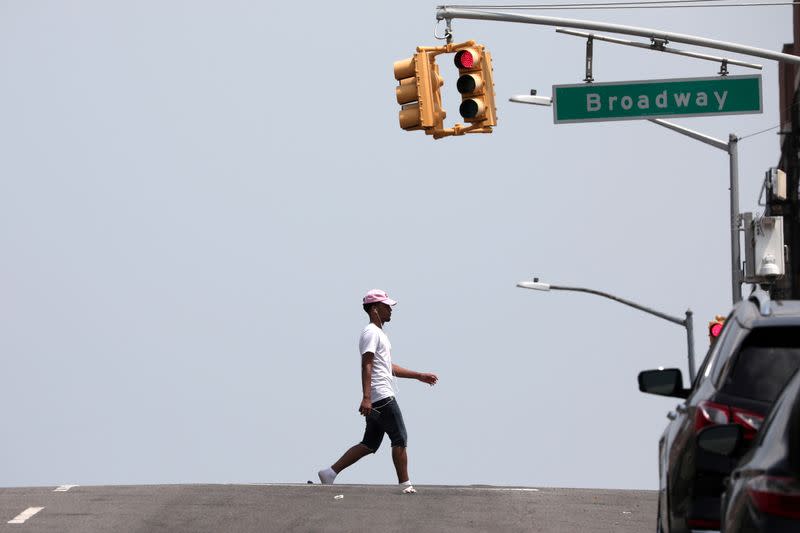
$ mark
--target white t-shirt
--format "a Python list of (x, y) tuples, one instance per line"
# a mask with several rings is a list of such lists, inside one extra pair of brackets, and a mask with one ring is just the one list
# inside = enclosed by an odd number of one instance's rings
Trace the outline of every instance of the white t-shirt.
[(359, 353), (362, 357), (364, 353), (370, 352), (374, 353), (371, 383), (371, 401), (376, 402), (381, 399), (394, 395), (394, 384), (392, 371), (391, 344), (383, 330), (370, 322), (362, 331), (359, 341)]

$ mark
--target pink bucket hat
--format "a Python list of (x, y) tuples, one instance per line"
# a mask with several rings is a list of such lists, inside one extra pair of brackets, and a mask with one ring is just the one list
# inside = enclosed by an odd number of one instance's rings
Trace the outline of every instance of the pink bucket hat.
[(393, 306), (397, 303), (395, 300), (390, 299), (385, 291), (378, 289), (372, 289), (364, 296), (363, 300), (363, 304), (368, 304), (380, 302), (384, 303), (388, 305)]

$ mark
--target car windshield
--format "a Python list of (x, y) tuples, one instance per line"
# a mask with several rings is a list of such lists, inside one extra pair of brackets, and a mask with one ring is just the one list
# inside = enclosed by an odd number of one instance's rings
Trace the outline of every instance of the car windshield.
[(794, 327), (757, 328), (746, 338), (726, 379), (723, 391), (729, 394), (744, 398), (773, 403), (794, 372), (800, 368), (800, 328)]

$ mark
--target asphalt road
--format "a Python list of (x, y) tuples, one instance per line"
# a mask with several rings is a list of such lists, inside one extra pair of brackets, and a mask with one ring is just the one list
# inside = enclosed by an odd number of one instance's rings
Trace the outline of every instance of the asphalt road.
[(230, 532), (313, 531), (420, 531), (453, 532), (474, 531), (589, 532), (638, 533), (655, 530), (656, 492), (650, 491), (495, 487), (418, 486), (418, 494), (403, 495), (397, 486), (331, 485), (169, 485), (165, 486), (76, 486), (56, 492), (56, 487), (20, 488), (0, 488), (0, 532), (30, 533), (41, 532), (76, 533)]

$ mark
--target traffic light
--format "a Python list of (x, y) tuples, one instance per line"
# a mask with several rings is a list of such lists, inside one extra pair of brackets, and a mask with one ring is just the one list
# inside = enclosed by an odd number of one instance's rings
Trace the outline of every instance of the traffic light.
[(396, 100), (402, 106), (398, 116), (401, 128), (408, 131), (424, 129), (428, 133), (433, 134), (436, 130), (443, 130), (443, 121), (446, 115), (442, 108), (440, 88), (443, 84), (438, 67), (435, 63), (434, 55), (426, 51), (419, 51), (410, 58), (394, 62), (394, 75), (399, 84), (396, 89)]
[(718, 315), (713, 320), (709, 322), (708, 327), (709, 339), (712, 346), (721, 333), (724, 326), (725, 317)]
[[(399, 121), (401, 128), (407, 131), (423, 130), (437, 139), (474, 133), (491, 133), (496, 123), (496, 114), (491, 54), (486, 51), (485, 47), (471, 40), (458, 44), (448, 42), (445, 46), (429, 47), (419, 46), (412, 57), (394, 63), (394, 77), (399, 82), (396, 88), (396, 98), (401, 107)], [(458, 123), (445, 130), (443, 123), (447, 113), (443, 111), (440, 89), (443, 84), (435, 58), (439, 54), (455, 54), (455, 62), (459, 72), (457, 87), (462, 96), (460, 111), (467, 124)]]
[(482, 45), (476, 45), (457, 51), (454, 59), (460, 75), (457, 84), (457, 89), (463, 98), (459, 109), (461, 116), (468, 122), (478, 125), (491, 127), (496, 125), (496, 110), (495, 106), (491, 56)]

